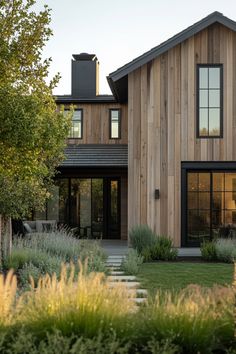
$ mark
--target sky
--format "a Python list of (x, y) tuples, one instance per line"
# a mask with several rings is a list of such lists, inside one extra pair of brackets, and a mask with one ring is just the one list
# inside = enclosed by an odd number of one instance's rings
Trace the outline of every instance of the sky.
[(43, 54), (44, 58), (53, 57), (49, 75), (49, 79), (58, 71), (61, 75), (61, 79), (57, 87), (54, 91), (55, 95), (71, 94), (71, 62), (72, 54), (77, 54), (84, 52), (97, 55), (100, 65), (100, 94), (111, 94), (106, 78), (107, 75), (142, 54), (211, 13), (217, 10), (236, 22), (236, 0), (230, 0), (157, 0), (37, 0), (35, 6), (36, 10), (42, 9), (43, 5), (47, 4), (52, 10), (52, 19), (51, 26), (54, 34), (44, 48)]

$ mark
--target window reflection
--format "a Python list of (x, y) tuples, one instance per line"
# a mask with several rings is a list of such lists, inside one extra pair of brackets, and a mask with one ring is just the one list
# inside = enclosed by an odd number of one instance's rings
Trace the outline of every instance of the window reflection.
[(220, 137), (221, 131), (221, 124), (222, 106), (221, 102), (222, 98), (222, 89), (221, 85), (222, 81), (221, 79), (222, 73), (222, 66), (207, 67), (205, 66), (198, 66), (198, 73), (199, 82), (198, 91), (198, 131), (199, 137)]
[(83, 117), (83, 113), (82, 109), (77, 109), (79, 110), (75, 110), (73, 114), (71, 125), (69, 136), (71, 138), (82, 138), (82, 131)]
[(188, 210), (187, 216), (188, 222), (188, 239), (192, 241), (204, 241), (202, 240), (222, 235), (227, 235), (230, 229), (236, 228), (236, 173), (210, 172), (201, 172), (197, 173), (189, 172), (187, 176), (188, 186), (187, 208)]
[(120, 137), (120, 109), (111, 109), (110, 112), (110, 138), (115, 139), (121, 138)]
[(101, 238), (103, 234), (103, 180), (101, 179), (92, 179), (92, 217), (91, 221), (92, 233), (93, 237), (96, 237)]

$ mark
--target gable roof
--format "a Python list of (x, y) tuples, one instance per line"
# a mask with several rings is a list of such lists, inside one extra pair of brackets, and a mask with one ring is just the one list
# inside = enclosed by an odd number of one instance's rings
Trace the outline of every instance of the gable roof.
[(182, 31), (172, 37), (171, 38), (131, 61), (110, 74), (107, 78), (109, 84), (113, 94), (117, 100), (124, 100), (124, 95), (121, 91), (121, 89), (125, 89), (125, 77), (127, 83), (127, 75), (136, 69), (149, 62), (158, 56), (203, 30), (209, 26), (215, 23), (219, 23), (225, 26), (234, 31), (236, 31), (236, 22), (226, 17), (221, 13), (216, 11)]

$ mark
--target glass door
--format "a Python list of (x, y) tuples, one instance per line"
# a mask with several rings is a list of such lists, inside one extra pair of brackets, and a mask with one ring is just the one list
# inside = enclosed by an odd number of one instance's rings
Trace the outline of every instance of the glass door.
[(187, 239), (189, 244), (195, 244), (201, 242), (210, 238), (211, 214), (211, 203), (210, 199), (211, 179), (211, 174), (208, 172), (201, 173), (193, 172), (189, 172), (187, 176)]
[(103, 238), (104, 232), (104, 221), (103, 194), (103, 183), (104, 185), (103, 179), (99, 178), (93, 178), (92, 181), (92, 195), (91, 206), (92, 210), (91, 221), (91, 226), (92, 238)]
[(74, 226), (79, 228), (79, 235), (90, 238), (103, 238), (103, 178), (72, 178), (71, 181), (70, 211), (70, 225)]
[(37, 214), (42, 220), (49, 218), (54, 219), (58, 222), (68, 225), (74, 229), (78, 229), (77, 233), (80, 237), (91, 238), (120, 239), (120, 178), (91, 178), (70, 178), (58, 180), (52, 192), (52, 197), (47, 206), (44, 216)]
[(110, 177), (107, 181), (107, 238), (112, 239), (119, 239), (120, 237), (120, 188), (120, 184), (118, 179), (110, 179)]

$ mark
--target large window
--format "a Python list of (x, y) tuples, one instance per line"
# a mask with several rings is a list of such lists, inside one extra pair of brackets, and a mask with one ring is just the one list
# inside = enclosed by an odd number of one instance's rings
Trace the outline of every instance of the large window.
[(120, 139), (121, 137), (121, 110), (119, 109), (110, 109), (110, 114), (109, 121), (110, 119), (109, 130), (109, 135), (110, 139)]
[(219, 138), (223, 136), (223, 126), (222, 122), (223, 118), (223, 65), (198, 65), (197, 70), (197, 137), (200, 138)]
[(221, 236), (225, 237), (230, 235), (236, 233), (236, 172), (216, 171), (189, 171), (187, 174), (186, 215), (187, 221), (187, 239), (188, 243), (198, 243), (210, 239)]
[(78, 109), (74, 111), (72, 119), (72, 123), (71, 128), (69, 134), (69, 138), (77, 138), (82, 139), (83, 135), (83, 111), (82, 109)]

